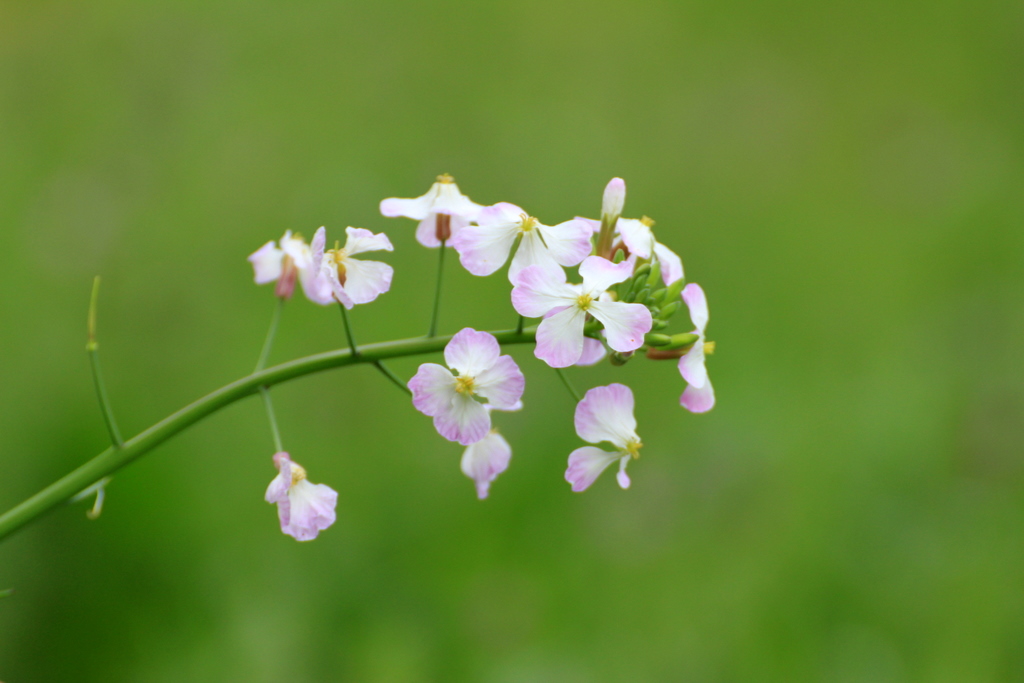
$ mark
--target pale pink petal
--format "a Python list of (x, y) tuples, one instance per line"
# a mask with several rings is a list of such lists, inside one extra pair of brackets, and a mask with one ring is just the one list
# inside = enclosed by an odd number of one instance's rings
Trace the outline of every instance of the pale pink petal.
[(315, 233), (310, 245), (311, 259), (311, 263), (310, 268), (313, 273), (321, 273), (323, 259), (326, 242), (326, 232), (325, 227), (320, 227)]
[(463, 228), (451, 239), (451, 245), (459, 252), (462, 265), (471, 273), (478, 276), (486, 276), (494, 273), (507, 261), (509, 253), (519, 232), (518, 224), (496, 224), (487, 226), (471, 225)]
[(603, 471), (620, 456), (616, 453), (609, 453), (593, 446), (586, 446), (574, 450), (569, 457), (565, 478), (572, 486), (572, 491), (577, 492), (583, 491), (591, 485)]
[(412, 401), (415, 408), (426, 415), (434, 417), (449, 409), (453, 398), (456, 394), (455, 379), (451, 372), (443, 366), (433, 363), (425, 363), (420, 365), (418, 371), (409, 381), (407, 385), (412, 392), (413, 396)]
[(604, 301), (597, 301), (590, 304), (589, 312), (597, 319), (603, 323), (605, 328), (604, 332), (609, 346), (616, 351), (623, 352), (634, 351), (644, 344), (644, 335), (652, 329), (653, 323), (652, 315), (647, 307), (641, 304)]
[(545, 361), (552, 367), (560, 368), (571, 366), (579, 360), (583, 351), (583, 331), (586, 315), (580, 308), (573, 306), (541, 321), (536, 334), (535, 356)]
[(631, 484), (631, 480), (626, 472), (626, 467), (630, 459), (630, 456), (625, 456), (620, 459), (620, 467), (617, 476), (617, 481), (620, 487), (625, 490), (629, 488)]
[(560, 276), (539, 266), (531, 266), (518, 273), (511, 297), (513, 306), (518, 313), (527, 317), (541, 317), (553, 308), (559, 306), (574, 305), (579, 295), (576, 290), (565, 282), (564, 271)]
[(626, 194), (626, 185), (622, 178), (614, 177), (607, 185), (604, 191), (602, 205), (602, 214), (608, 216), (617, 216), (621, 215), (624, 205)]
[(313, 484), (304, 478), (292, 486), (288, 493), (289, 511), (285, 512), (283, 504), (279, 505), (279, 515), (282, 525), (282, 531), (300, 541), (314, 540), (320, 531), (329, 527), (336, 520), (335, 509), (338, 493), (324, 484)]
[(292, 232), (288, 230), (280, 241), (281, 248), (285, 254), (291, 257), (296, 267), (301, 270), (308, 269), (311, 265), (311, 248), (300, 238), (292, 236)]
[(654, 247), (654, 236), (649, 226), (636, 219), (620, 219), (617, 224), (620, 237), (631, 253), (645, 259), (650, 258)]
[(341, 285), (339, 281), (336, 267), (324, 265), (327, 267), (323, 267), (320, 272), (320, 276), (329, 286), (332, 294), (335, 300), (343, 305), (347, 309), (353, 309), (354, 303), (349, 295)]
[(511, 262), (508, 275), (511, 282), (515, 284), (520, 273), (525, 269), (531, 266), (541, 267), (551, 274), (551, 279), (565, 281), (564, 272), (543, 243), (538, 229), (536, 228), (522, 234), (522, 238), (519, 246)]
[(437, 193), (432, 206), (432, 210), (439, 213), (445, 213), (453, 216), (458, 216), (468, 219), (475, 219), (484, 207), (472, 201), (460, 192), (455, 182), (439, 182), (434, 184), (432, 192), (436, 189)]
[(491, 227), (499, 225), (507, 225), (509, 224), (518, 225), (526, 213), (523, 209), (516, 205), (506, 202), (500, 202), (491, 206), (483, 207), (476, 216), (476, 221), (479, 225)]
[(436, 234), (436, 220), (437, 214), (432, 212), (422, 219), (417, 228), (416, 233), (416, 239), (422, 245), (429, 248), (434, 248), (439, 247), (441, 243)]
[(345, 252), (350, 256), (360, 253), (380, 250), (393, 251), (393, 246), (386, 234), (382, 232), (375, 234), (368, 230), (360, 228), (348, 227), (346, 229), (347, 239), (344, 248)]
[(279, 452), (274, 455), (274, 463), (279, 472), (269, 485), (265, 494), (265, 500), (269, 503), (277, 503), (287, 500), (287, 492), (291, 485), (291, 461), (287, 452)]
[(576, 216), (574, 220), (581, 222), (589, 227), (593, 233), (599, 233), (601, 226), (601, 221), (599, 220)]
[(461, 468), (463, 473), (474, 481), (479, 499), (487, 498), (490, 485), (496, 477), (507, 469), (512, 453), (510, 445), (500, 434), (493, 430), (489, 434), (479, 441), (467, 447), (461, 459)]
[(309, 300), (320, 305), (327, 305), (335, 302), (331, 285), (325, 277), (321, 274), (319, 270), (315, 271), (311, 269), (301, 270), (299, 279), (304, 293)]
[(688, 384), (699, 388), (704, 386), (708, 379), (705, 362), (705, 355), (703, 346), (704, 342), (704, 338), (701, 334), (697, 341), (687, 353), (680, 357), (678, 364), (678, 368), (681, 374)]
[(393, 267), (382, 262), (346, 258), (344, 262), (346, 278), (344, 289), (354, 304), (362, 304), (371, 302), (381, 294), (390, 290), (393, 274)]
[(583, 346), (583, 350), (580, 358), (576, 363), (577, 366), (589, 366), (594, 365), (601, 361), (606, 355), (606, 350), (602, 342), (596, 339), (588, 337), (584, 337)]
[(496, 363), (500, 354), (500, 346), (494, 336), (486, 332), (477, 331), (471, 328), (464, 328), (454, 335), (445, 347), (444, 354), (447, 365), (461, 375), (472, 377), (476, 376)]
[(574, 219), (552, 226), (538, 226), (549, 252), (555, 261), (563, 266), (575, 266), (584, 260), (590, 253), (592, 248), (591, 241), (592, 231), (587, 223)]
[(433, 200), (430, 193), (413, 199), (391, 198), (382, 200), (380, 204), (380, 210), (381, 214), (387, 217), (396, 217), (400, 216), (416, 220), (421, 220), (427, 216), (431, 211)]
[(592, 443), (608, 442), (621, 449), (625, 449), (629, 441), (639, 441), (636, 431), (636, 421), (634, 415), (634, 398), (630, 388), (617, 382), (609, 385), (596, 387), (589, 390), (577, 406), (574, 420), (577, 433), (582, 439)]
[(525, 379), (520, 369), (511, 356), (505, 355), (500, 357), (488, 368), (474, 375), (474, 388), (477, 394), (487, 399), (495, 408), (507, 410), (514, 410), (519, 403), (525, 387)]
[(706, 297), (701, 287), (695, 283), (690, 283), (682, 290), (682, 298), (688, 306), (690, 312), (690, 316), (699, 333), (703, 334), (705, 330), (709, 317), (708, 308)]
[(680, 257), (667, 247), (660, 243), (655, 243), (654, 252), (657, 257), (660, 264), (661, 273), (665, 286), (669, 286), (685, 276), (682, 262)]
[(469, 445), (483, 439), (490, 430), (491, 422), (489, 413), (482, 404), (465, 394), (455, 393), (447, 409), (434, 417), (434, 425), (438, 432), (445, 438), (451, 441), (455, 441), (463, 445)]
[(622, 282), (630, 277), (633, 272), (633, 266), (628, 262), (624, 261), (618, 264), (614, 264), (606, 259), (596, 255), (587, 257), (579, 267), (579, 274), (583, 279), (583, 289), (588, 293), (602, 292), (606, 290), (612, 285)]
[(256, 284), (264, 284), (275, 281), (281, 276), (282, 267), (283, 251), (277, 247), (275, 241), (269, 241), (248, 257), (248, 261), (253, 265)]
[(703, 413), (708, 411), (714, 407), (715, 401), (715, 397), (713, 388), (709, 378), (702, 387), (697, 387), (693, 385), (688, 386), (683, 393), (680, 399), (680, 404), (689, 410), (694, 413)]

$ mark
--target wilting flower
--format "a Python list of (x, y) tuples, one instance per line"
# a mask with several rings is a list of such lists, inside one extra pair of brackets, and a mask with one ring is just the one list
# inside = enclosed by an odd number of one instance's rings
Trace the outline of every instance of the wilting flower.
[(580, 447), (570, 454), (565, 477), (576, 493), (589, 487), (604, 470), (615, 461), (619, 461), (618, 484), (625, 490), (631, 483), (625, 469), (630, 459), (638, 457), (642, 443), (636, 432), (636, 421), (634, 415), (634, 398), (630, 389), (625, 385), (614, 383), (607, 386), (596, 387), (588, 391), (583, 399), (577, 406), (575, 414), (575, 427), (578, 435), (586, 441), (593, 443), (608, 442), (618, 450), (609, 452), (593, 446)]
[(266, 502), (277, 504), (282, 531), (300, 541), (314, 540), (320, 531), (332, 525), (336, 518), (335, 510), (337, 499), (337, 492), (323, 484), (313, 484), (308, 481), (305, 469), (291, 460), (288, 453), (281, 451), (273, 456), (274, 463), (280, 474), (271, 481), (265, 495)]
[[(512, 453), (510, 446), (497, 430), (492, 428), (484, 438), (466, 447), (461, 460), (461, 470), (468, 477), (474, 481), (478, 497), (482, 500), (487, 498), (491, 483), (503, 472), (507, 469)], [(508, 410), (519, 410), (523, 406), (521, 401)], [(495, 408), (488, 404), (483, 407), (489, 412)]]
[(526, 382), (515, 361), (509, 355), (500, 355), (500, 346), (494, 336), (488, 333), (466, 328), (455, 334), (444, 350), (446, 364), (457, 374), (442, 366), (434, 363), (423, 363), (408, 384), (413, 394), (413, 405), (421, 412), (434, 418), (434, 424), (439, 433), (447, 439), (465, 445), (476, 443), (487, 435), (491, 425), (488, 409), (475, 398), (487, 399), (495, 409), (514, 410), (523, 393)]
[(482, 207), (461, 194), (451, 175), (445, 174), (437, 177), (437, 181), (425, 195), (413, 199), (391, 198), (381, 200), (380, 211), (386, 217), (402, 216), (420, 221), (416, 234), (417, 240), (425, 247), (437, 247), (453, 237), (476, 216)]
[(707, 302), (702, 288), (698, 284), (690, 283), (682, 290), (682, 297), (689, 309), (691, 320), (697, 328), (692, 332), (698, 336), (698, 340), (686, 354), (680, 357), (678, 366), (681, 374), (688, 384), (680, 399), (680, 404), (692, 412), (697, 413), (707, 412), (714, 407), (715, 399), (714, 391), (705, 366), (705, 357), (714, 351), (714, 342), (705, 342), (705, 330), (709, 317)]
[(560, 266), (573, 266), (579, 264), (591, 251), (591, 229), (585, 222), (574, 219), (552, 226), (543, 225), (515, 205), (503, 202), (481, 210), (476, 219), (477, 224), (464, 227), (453, 237), (452, 246), (459, 252), (462, 265), (474, 275), (485, 276), (494, 273), (506, 262), (517, 237), (521, 237), (519, 246), (509, 268), (509, 278), (514, 284), (517, 274), (528, 266), (537, 265), (560, 273)]
[(248, 257), (254, 268), (255, 282), (261, 284), (277, 281), (275, 295), (283, 299), (291, 298), (297, 278), (301, 283), (303, 290), (308, 298), (318, 304), (331, 303), (332, 297), (327, 285), (316, 277), (317, 271), (313, 267), (311, 248), (299, 236), (293, 236), (292, 231), (288, 230), (279, 241), (280, 247), (272, 239)]
[(347, 240), (344, 247), (325, 251), (325, 228), (321, 227), (316, 231), (311, 245), (312, 267), (322, 281), (326, 283), (328, 290), (332, 296), (350, 310), (354, 305), (371, 302), (381, 294), (389, 290), (393, 275), (393, 268), (385, 263), (351, 258), (356, 254), (379, 250), (392, 251), (393, 247), (385, 233), (374, 234), (367, 229), (346, 227)]
[(512, 303), (517, 312), (527, 317), (540, 317), (555, 311), (541, 322), (537, 330), (535, 355), (553, 367), (566, 367), (578, 362), (584, 352), (584, 327), (588, 314), (603, 323), (608, 345), (615, 351), (624, 352), (634, 351), (644, 344), (644, 335), (651, 330), (653, 321), (650, 311), (642, 304), (626, 303), (602, 299), (601, 295), (612, 285), (622, 282), (632, 275), (633, 267), (627, 261), (616, 265), (596, 255), (584, 260), (578, 270), (584, 281), (579, 287), (566, 283), (564, 273), (559, 276), (541, 267), (532, 266), (523, 270), (519, 275), (512, 293)]

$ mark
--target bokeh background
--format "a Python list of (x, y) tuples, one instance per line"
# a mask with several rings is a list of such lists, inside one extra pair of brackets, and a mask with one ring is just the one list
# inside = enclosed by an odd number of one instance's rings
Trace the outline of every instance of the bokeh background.
[[(549, 223), (599, 212), (602, 187), (615, 174), (628, 181), (627, 215), (649, 214), (709, 296), (718, 406), (708, 416), (689, 415), (676, 403), (683, 384), (672, 363), (639, 362), (572, 372), (580, 388), (622, 380), (636, 389), (643, 450), (626, 493), (607, 474), (586, 494), (572, 494), (562, 477), (568, 452), (582, 444), (572, 429), (573, 403), (552, 372), (523, 347), (511, 350), (527, 373), (526, 411), (498, 418), (516, 454), (483, 503), (459, 470), (460, 447), (442, 440), (402, 394), (369, 368), (330, 371), (274, 390), (285, 445), (313, 476), (339, 491), (338, 522), (312, 544), (284, 537), (262, 492), (273, 475), (271, 438), (258, 399), (245, 400), (203, 422), (116, 475), (101, 519), (88, 522), (85, 503), (59, 509), (0, 544), (0, 587), (17, 591), (0, 602), (0, 678), (5, 681), (559, 681), (1024, 681), (1024, 136), (1024, 5), (1011, 1), (705, 2), (141, 2), (0, 2), (0, 508), (12, 506), (106, 447), (83, 347), (91, 277), (101, 274), (100, 341), (109, 390), (123, 430), (130, 435), (253, 367), (274, 305), (270, 289), (253, 286), (246, 255), (287, 229), (341, 236), (346, 224), (387, 231), (395, 244), (393, 290), (352, 315), (359, 340), (378, 341), (424, 333), (437, 255), (414, 243), (412, 222), (378, 215), (380, 198), (420, 195), (445, 171), (477, 202), (514, 201)], [(504, 277), (475, 278), (449, 259), (441, 331), (514, 325)], [(297, 298), (287, 307), (273, 361), (343, 346), (340, 315)], [(392, 363), (407, 378), (421, 358)]]

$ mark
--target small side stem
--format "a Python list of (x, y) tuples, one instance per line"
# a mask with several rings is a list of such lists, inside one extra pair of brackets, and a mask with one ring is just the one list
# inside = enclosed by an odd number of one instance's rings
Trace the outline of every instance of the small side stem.
[(578, 404), (582, 399), (578, 392), (572, 384), (562, 368), (555, 368), (556, 372), (569, 392)]
[(279, 298), (273, 313), (271, 323), (254, 372), (259, 372), (265, 368), (274, 341), (285, 299)]
[(427, 336), (429, 338), (436, 336), (440, 301), (441, 296), (444, 267), (444, 260), (446, 249), (446, 240), (442, 240), (439, 250), (438, 270), (435, 291), (434, 303), (430, 326)]
[(275, 448), (275, 452), (280, 452), (284, 450), (270, 394), (268, 387), (264, 386), (259, 389), (267, 415), (271, 430)]
[(96, 338), (96, 319), (100, 278), (96, 275), (93, 285), (88, 316), (88, 337), (87, 346), (95, 389), (101, 409), (111, 441), (115, 448), (121, 448), (124, 444), (107, 394), (98, 356), (98, 342)]
[(378, 370), (401, 390), (411, 396), (412, 392), (406, 384), (396, 375), (381, 361), (374, 361), (374, 365)]
[(524, 328), (525, 322), (525, 317), (520, 314), (516, 328), (516, 333), (521, 334)]
[(353, 358), (354, 357), (359, 357), (359, 352), (358, 347), (355, 341), (350, 321), (346, 307), (339, 302), (339, 304), (344, 324), (346, 335)]

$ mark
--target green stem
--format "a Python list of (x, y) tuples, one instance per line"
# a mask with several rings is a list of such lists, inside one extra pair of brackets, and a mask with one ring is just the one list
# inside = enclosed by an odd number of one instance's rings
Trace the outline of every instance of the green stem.
[(284, 450), (269, 390), (266, 386), (259, 388), (267, 415), (270, 426), (275, 447), (275, 452), (280, 452)]
[[(125, 442), (122, 448), (109, 448), (33, 496), (0, 516), (0, 539), (4, 538), (88, 486), (133, 461), (205, 417), (241, 399), (259, 392), (260, 387), (268, 387), (324, 370), (402, 357), (441, 352), (451, 339), (451, 335), (433, 338), (417, 338), (364, 345), (357, 357), (348, 349), (335, 350), (289, 361), (251, 374), (218, 389), (176, 412)], [(500, 344), (506, 345), (535, 342), (536, 328), (531, 328), (519, 333), (512, 330), (492, 332)]]
[(339, 304), (344, 324), (346, 335), (352, 355), (357, 358), (360, 354), (358, 347), (355, 341), (347, 309), (340, 301)]
[(89, 356), (95, 390), (112, 444), (119, 449), (124, 443), (115, 419), (106, 390), (98, 356), (98, 342), (96, 338), (96, 319), (100, 278), (96, 275), (93, 285), (88, 316), (88, 334), (87, 349)]
[(517, 325), (516, 331), (520, 333), (523, 331), (525, 323), (525, 317), (520, 314)]
[(412, 392), (406, 384), (396, 375), (381, 361), (375, 361), (374, 364), (381, 373), (395, 384), (400, 389), (411, 396)]
[(255, 371), (257, 372), (265, 368), (273, 344), (285, 301), (283, 298), (279, 298), (275, 307), (269, 329), (256, 366)]
[(578, 403), (582, 400), (578, 392), (572, 384), (562, 368), (554, 368), (557, 374), (576, 402)]
[(442, 283), (444, 268), (444, 260), (446, 249), (446, 241), (442, 240), (439, 249), (440, 253), (439, 257), (433, 310), (431, 320), (429, 331), (426, 337), (431, 338), (436, 335), (440, 301), (442, 288)]

